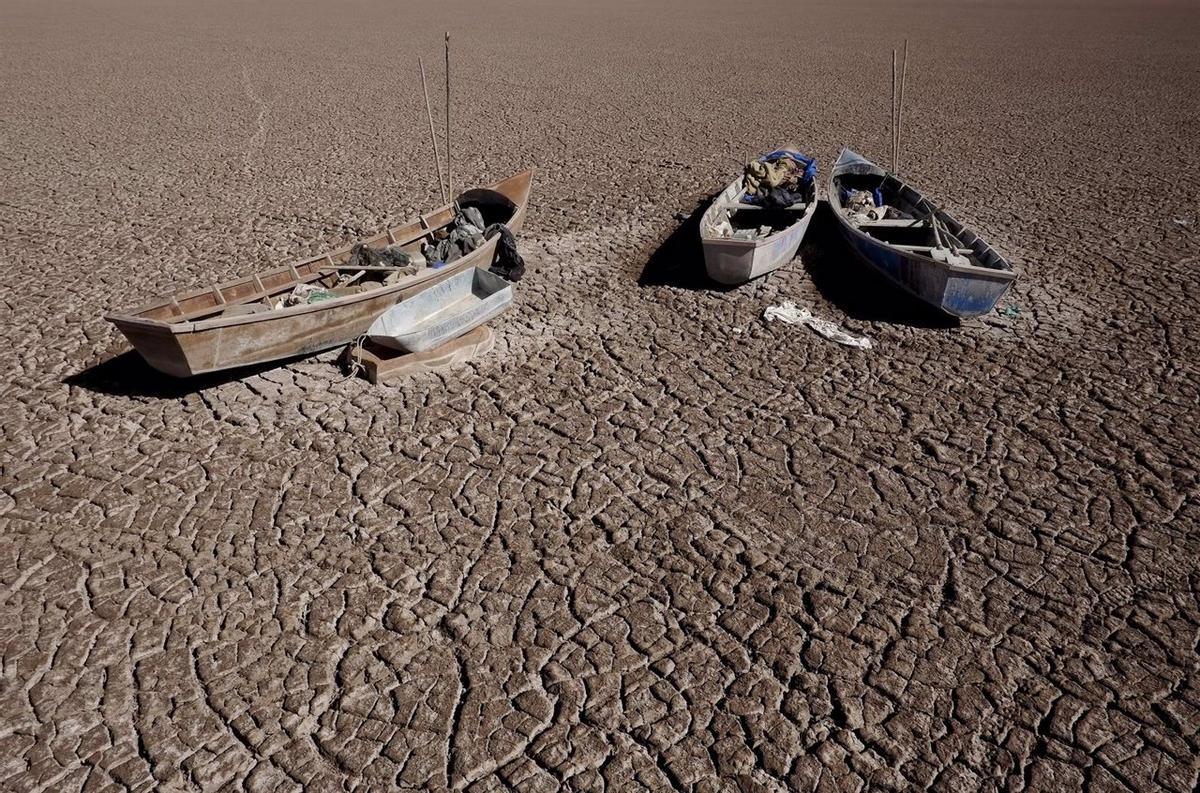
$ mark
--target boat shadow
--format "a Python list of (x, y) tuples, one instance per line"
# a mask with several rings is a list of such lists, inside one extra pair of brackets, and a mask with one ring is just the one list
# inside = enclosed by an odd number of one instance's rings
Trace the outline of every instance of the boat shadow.
[(936, 310), (908, 294), (864, 263), (842, 236), (832, 209), (827, 201), (821, 200), (800, 249), (803, 265), (819, 292), (849, 316), (855, 319), (924, 328), (953, 328), (959, 326), (960, 320)]
[(638, 280), (639, 286), (669, 286), (692, 290), (728, 291), (734, 287), (719, 284), (709, 278), (705, 269), (703, 250), (700, 237), (700, 226), (703, 215), (718, 193), (698, 200), (696, 206), (651, 254)]
[(304, 355), (257, 365), (185, 378), (177, 378), (160, 372), (150, 367), (136, 351), (130, 350), (64, 378), (62, 382), (66, 385), (112, 396), (159, 399), (178, 399), (237, 380), (256, 375), (310, 356)]

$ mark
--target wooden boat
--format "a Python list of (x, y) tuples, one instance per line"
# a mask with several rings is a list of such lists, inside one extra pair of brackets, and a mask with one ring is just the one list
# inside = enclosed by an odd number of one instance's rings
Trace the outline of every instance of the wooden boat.
[[(458, 273), (492, 261), (498, 234), (474, 251), (442, 267), (422, 266), (409, 276), (391, 267), (349, 267), (352, 245), (232, 281), (168, 297), (131, 311), (105, 315), (152, 367), (166, 374), (183, 377), (310, 354), (348, 343), (364, 333), (376, 317), (400, 301)], [(522, 226), (534, 176), (532, 168), (490, 186), (465, 190), (454, 199), (457, 206), (478, 208), (487, 224), (503, 222), (515, 231)], [(455, 204), (448, 204), (362, 241), (369, 247), (390, 246), (415, 254), (455, 219)], [(264, 303), (287, 294), (303, 283), (333, 291), (334, 298), (273, 310)], [(365, 271), (352, 288), (337, 289), (340, 275)]]
[[(811, 183), (806, 201), (780, 208), (768, 208), (745, 202), (745, 175), (734, 180), (713, 202), (702, 218), (700, 228), (706, 271), (712, 280), (725, 285), (740, 284), (778, 269), (795, 257), (817, 207), (815, 178)], [(729, 230), (740, 237), (763, 227), (771, 228), (768, 234), (741, 238), (728, 236)], [(720, 232), (721, 228), (727, 229), (725, 235)]]
[[(846, 240), (866, 263), (902, 289), (943, 312), (958, 317), (974, 317), (990, 312), (1016, 279), (1012, 265), (981, 238), (938, 207), (910, 185), (855, 152), (844, 149), (831, 171), (828, 199)], [(855, 190), (872, 194), (876, 210), (856, 211), (847, 205)], [(879, 211), (878, 207), (889, 207), (900, 212)]]
[(422, 352), (446, 343), (485, 323), (510, 307), (513, 300), (513, 288), (504, 278), (477, 267), (453, 276), (388, 309), (372, 323), (366, 334), (373, 343), (402, 352)]

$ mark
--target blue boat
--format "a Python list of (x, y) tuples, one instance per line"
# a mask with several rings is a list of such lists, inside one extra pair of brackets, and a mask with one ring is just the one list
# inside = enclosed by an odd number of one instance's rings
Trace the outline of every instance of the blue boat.
[(844, 149), (832, 169), (827, 197), (847, 242), (867, 264), (911, 295), (947, 314), (965, 318), (979, 316), (991, 311), (1017, 278), (1011, 263), (978, 236), (896, 176), (849, 149)]

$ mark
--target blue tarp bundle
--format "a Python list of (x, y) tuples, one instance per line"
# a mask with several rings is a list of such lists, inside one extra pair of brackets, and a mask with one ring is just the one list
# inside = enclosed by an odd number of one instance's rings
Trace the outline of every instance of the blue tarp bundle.
[[(775, 196), (775, 200), (782, 200), (789, 204), (797, 200), (803, 200), (802, 195), (808, 192), (807, 188), (814, 182), (817, 170), (817, 162), (815, 158), (807, 156), (796, 151), (785, 149), (779, 149), (758, 158), (757, 162), (768, 163), (773, 163), (786, 157), (796, 161), (804, 168), (799, 181), (798, 190), (794, 193), (787, 191)], [(742, 199), (743, 203), (756, 204), (769, 203), (766, 197), (750, 193), (745, 193)], [(776, 188), (777, 192), (787, 188)]]
[(805, 166), (805, 168), (802, 179), (802, 184), (810, 184), (815, 178), (817, 170), (817, 162), (815, 158), (806, 156), (796, 151), (784, 149), (780, 149), (758, 158), (760, 162), (773, 162), (785, 156), (788, 156)]

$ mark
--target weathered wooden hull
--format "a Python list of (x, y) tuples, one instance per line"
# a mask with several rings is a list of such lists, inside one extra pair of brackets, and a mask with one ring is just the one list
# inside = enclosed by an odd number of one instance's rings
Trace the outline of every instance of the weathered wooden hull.
[(330, 308), (320, 303), (272, 312), (280, 315), (263, 322), (260, 315), (234, 318), (240, 322), (217, 319), (164, 329), (159, 325), (134, 318), (113, 321), (152, 368), (176, 377), (185, 377), (312, 354), (351, 342), (366, 331), (375, 318), (397, 303), (479, 262), (489, 262), (497, 241), (493, 239), (470, 255), (434, 272), (431, 278), (400, 289), (379, 289), (345, 305)]
[(724, 285), (737, 285), (774, 271), (791, 261), (796, 255), (815, 212), (817, 201), (811, 201), (803, 215), (785, 229), (759, 240), (740, 240), (723, 238), (707, 232), (718, 212), (736, 203), (742, 194), (742, 180), (740, 177), (724, 190), (705, 213), (701, 223), (701, 235), (706, 271), (710, 279)]
[[(1017, 278), (1009, 262), (977, 235), (927, 199), (913, 187), (896, 180), (906, 203), (930, 207), (943, 227), (961, 241), (973, 258), (990, 266), (952, 264), (935, 260), (929, 256), (901, 249), (873, 237), (851, 223), (842, 212), (838, 180), (843, 173), (875, 173), (885, 176), (883, 169), (849, 150), (843, 152), (831, 172), (828, 197), (843, 237), (863, 262), (897, 286), (923, 302), (947, 314), (962, 318), (978, 317), (991, 311)], [(889, 173), (884, 178), (894, 180)]]
[[(499, 236), (486, 241), (480, 248), (441, 268), (424, 268), (420, 273), (391, 285), (332, 300), (242, 316), (216, 316), (195, 321), (181, 321), (172, 314), (187, 316), (179, 308), (185, 297), (160, 302), (131, 313), (106, 316), (153, 368), (173, 376), (182, 377), (259, 364), (315, 353), (347, 343), (362, 335), (379, 315), (398, 302), (467, 269), (491, 263)], [(514, 232), (523, 225), (533, 173), (529, 170), (487, 188), (468, 191), (461, 196), (497, 192), (516, 206), (506, 223)], [(329, 254), (312, 258), (253, 277), (254, 285), (273, 284), (281, 272), (290, 272), (296, 282), (310, 281), (326, 264), (345, 259), (350, 247)], [(403, 231), (426, 231), (453, 217), (453, 209), (447, 205), (413, 222), (367, 240), (368, 244), (386, 244)], [(213, 289), (222, 302), (254, 289), (246, 278)], [(191, 302), (204, 291), (185, 296)]]

